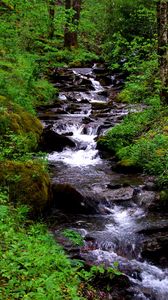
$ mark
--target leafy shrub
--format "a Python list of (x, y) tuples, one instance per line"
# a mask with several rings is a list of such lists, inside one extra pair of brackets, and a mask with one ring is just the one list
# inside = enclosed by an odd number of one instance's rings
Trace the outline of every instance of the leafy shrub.
[(105, 136), (101, 137), (98, 141), (98, 145), (107, 149), (116, 154), (119, 160), (121, 166), (131, 167), (135, 167), (144, 171), (149, 174), (156, 175), (158, 179), (158, 185), (161, 187), (167, 187), (168, 183), (168, 123), (167, 112), (166, 108), (158, 110), (154, 108), (155, 109), (148, 109), (141, 112), (128, 115), (121, 124), (118, 125), (108, 131)]
[(168, 146), (168, 136), (166, 136), (162, 134), (156, 134), (154, 137), (150, 138), (150, 134), (149, 134), (142, 136), (132, 144), (126, 147), (120, 149), (117, 154), (120, 159), (131, 159), (134, 163), (136, 165), (147, 171), (151, 174), (153, 174), (157, 175), (162, 173), (167, 169), (168, 165), (168, 152), (167, 154)]
[(123, 147), (127, 146), (137, 137), (144, 131), (151, 127), (153, 123), (155, 118), (158, 117), (158, 111), (152, 109), (150, 110), (145, 110), (142, 112), (131, 114), (130, 114), (126, 117), (122, 123), (114, 127), (107, 132), (106, 135), (98, 140), (98, 145), (103, 145), (109, 150), (113, 152), (116, 152)]
[(26, 222), (25, 215), (27, 211), (27, 208), (23, 206), (16, 208), (7, 205), (7, 195), (1, 192), (0, 195), (0, 235), (1, 239), (0, 244), (0, 254), (1, 258), (0, 265), (0, 298), (5, 300), (10, 299), (31, 299), (36, 300), (49, 299), (71, 299), (75, 300), (84, 298), (78, 295), (78, 288), (80, 281), (79, 275), (77, 274), (79, 267), (77, 263), (72, 267), (71, 262), (65, 255), (61, 247), (56, 244), (52, 236), (47, 231), (44, 225), (40, 224), (28, 225), (25, 227), (23, 222)]
[(83, 246), (84, 244), (84, 242), (82, 236), (77, 232), (73, 230), (67, 229), (63, 231), (63, 235), (69, 239), (74, 245)]

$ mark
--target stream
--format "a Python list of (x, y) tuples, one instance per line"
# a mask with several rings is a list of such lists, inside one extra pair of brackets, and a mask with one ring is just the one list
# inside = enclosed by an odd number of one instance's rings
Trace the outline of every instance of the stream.
[[(91, 264), (103, 264), (110, 267), (116, 260), (119, 264), (119, 269), (127, 275), (131, 283), (132, 299), (168, 300), (168, 269), (162, 247), (156, 253), (156, 258), (153, 254), (153, 244), (158, 250), (160, 239), (163, 245), (164, 233), (168, 231), (168, 219), (158, 211), (149, 211), (147, 203), (151, 203), (157, 196), (157, 192), (153, 189), (152, 182), (146, 182), (146, 177), (141, 174), (128, 174), (122, 171), (116, 172), (116, 159), (97, 149), (96, 138), (106, 132), (111, 127), (116, 126), (129, 113), (143, 110), (143, 105), (115, 103), (115, 96), (122, 87), (124, 78), (119, 74), (110, 74), (103, 69), (95, 65), (91, 68), (80, 68), (55, 70), (52, 80), (54, 85), (59, 88), (59, 100), (57, 104), (49, 107), (39, 109), (39, 116), (46, 128), (73, 142), (73, 147), (63, 147), (60, 151), (49, 150), (48, 158), (52, 174), (52, 181), (55, 186), (62, 186), (61, 192), (56, 189), (60, 203), (54, 209), (52, 215), (52, 231), (57, 239), (61, 231), (68, 228), (78, 231), (83, 237), (85, 245), (77, 250), (80, 258)], [(63, 190), (64, 186), (68, 191), (65, 196)], [(70, 254), (76, 256), (75, 249), (73, 254), (69, 246)], [(73, 203), (73, 191), (76, 199)], [(154, 256), (150, 260), (150, 253)], [(79, 207), (75, 206), (78, 200)]]

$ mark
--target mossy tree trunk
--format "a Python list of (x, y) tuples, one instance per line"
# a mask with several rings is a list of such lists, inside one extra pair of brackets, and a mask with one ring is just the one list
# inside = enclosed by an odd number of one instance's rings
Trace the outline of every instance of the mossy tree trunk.
[(168, 4), (167, 0), (161, 0), (157, 2), (157, 11), (158, 31), (158, 50), (160, 69), (160, 76), (162, 85), (161, 94), (161, 100), (164, 102), (168, 103), (168, 54)]
[[(78, 23), (79, 25), (81, 6), (82, 0), (66, 0), (65, 3), (65, 8), (67, 12), (67, 16), (66, 21), (64, 35), (64, 46), (69, 49), (78, 47)], [(71, 8), (73, 11), (73, 17), (71, 18), (70, 12)]]
[(54, 26), (55, 10), (55, 2), (57, 1), (53, 0), (49, 0), (48, 6), (49, 20), (49, 31), (48, 35), (49, 39), (53, 39), (54, 35)]

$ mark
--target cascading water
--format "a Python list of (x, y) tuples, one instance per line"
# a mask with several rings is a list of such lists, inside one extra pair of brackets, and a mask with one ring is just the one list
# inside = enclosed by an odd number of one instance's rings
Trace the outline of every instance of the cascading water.
[[(141, 178), (137, 177), (136, 184), (134, 178), (128, 175), (121, 175), (112, 171), (111, 164), (108, 160), (101, 159), (96, 148), (96, 137), (98, 132), (118, 123), (119, 120), (130, 111), (134, 111), (138, 107), (124, 107), (119, 104), (114, 105), (108, 112), (97, 109), (93, 110), (93, 104), (107, 103), (107, 97), (102, 97), (101, 92), (106, 89), (101, 86), (100, 82), (95, 79), (91, 68), (73, 69), (73, 74), (82, 80), (90, 80), (94, 90), (81, 91), (73, 89), (72, 94), (66, 91), (61, 90), (59, 98), (66, 109), (68, 96), (73, 104), (74, 112), (61, 115), (57, 120), (52, 122), (52, 127), (54, 131), (60, 134), (69, 136), (75, 143), (76, 147), (72, 149), (66, 148), (61, 152), (53, 152), (48, 155), (49, 162), (53, 165), (53, 179), (59, 183), (68, 183), (84, 193), (93, 195), (93, 196), (103, 200), (99, 202), (99, 214), (91, 215), (69, 215), (68, 218), (63, 218), (63, 214), (59, 219), (59, 211), (57, 211), (54, 231), (56, 235), (60, 229), (69, 228), (73, 228), (82, 234), (86, 240), (85, 249), (80, 254), (83, 259), (96, 264), (102, 263), (108, 266), (118, 260), (120, 269), (128, 275), (132, 283), (132, 287), (135, 296), (132, 299), (168, 300), (168, 269), (156, 266), (142, 259), (141, 254), (141, 244), (144, 238), (143, 235), (138, 233), (145, 229), (156, 226), (156, 218), (150, 217), (144, 207), (132, 200), (134, 192), (134, 188), (141, 184)], [(163, 218), (158, 222), (160, 226), (167, 224), (167, 220)], [(88, 240), (92, 242), (92, 247), (87, 247)], [(111, 85), (114, 85), (115, 78), (113, 75)], [(114, 189), (109, 187), (110, 183), (114, 184)], [(89, 101), (84, 104), (83, 100)]]
[(98, 150), (96, 150), (96, 144), (95, 140), (96, 136), (94, 133), (93, 128), (91, 127), (87, 129), (87, 134), (82, 133), (84, 132), (85, 126), (84, 124), (79, 126), (77, 125), (67, 126), (65, 129), (56, 131), (59, 133), (72, 132), (73, 132), (73, 139), (76, 143), (77, 147), (76, 151), (70, 149), (66, 149), (62, 152), (61, 153), (55, 152), (49, 155), (48, 157), (49, 161), (61, 161), (68, 165), (81, 167), (85, 166), (94, 165), (100, 162), (100, 159), (98, 155)]

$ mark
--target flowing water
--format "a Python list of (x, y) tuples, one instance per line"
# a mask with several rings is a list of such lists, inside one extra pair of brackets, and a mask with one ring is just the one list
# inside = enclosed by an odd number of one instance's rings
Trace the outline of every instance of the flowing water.
[[(156, 215), (148, 212), (145, 206), (142, 205), (143, 201), (143, 192), (142, 188), (144, 180), (142, 176), (117, 173), (113, 170), (113, 160), (102, 157), (96, 147), (96, 137), (105, 132), (110, 126), (117, 126), (121, 119), (130, 112), (139, 110), (141, 107), (134, 105), (126, 105), (114, 103), (110, 108), (104, 105), (101, 109), (93, 105), (105, 104), (109, 101), (108, 96), (103, 92), (114, 88), (115, 76), (111, 76), (111, 84), (102, 86), (94, 74), (94, 70), (90, 68), (70, 70), (74, 74), (73, 81), (73, 87), (66, 89), (62, 86), (60, 90), (59, 98), (64, 111), (60, 116), (52, 107), (50, 112), (53, 117), (53, 112), (57, 116), (56, 120), (48, 118), (44, 121), (46, 125), (49, 123), (54, 131), (60, 134), (69, 136), (76, 144), (75, 148), (66, 148), (61, 152), (52, 152), (47, 156), (52, 168), (52, 180), (56, 183), (69, 184), (84, 195), (90, 195), (90, 199), (94, 199), (96, 205), (98, 206), (97, 213), (93, 214), (67, 214), (60, 211), (55, 211), (55, 218), (52, 229), (56, 237), (60, 230), (67, 228), (73, 229), (79, 232), (84, 238), (85, 242), (85, 246), (80, 249), (80, 257), (88, 262), (95, 264), (104, 263), (107, 267), (118, 260), (120, 270), (124, 272), (129, 276), (134, 294), (133, 299), (141, 299), (164, 300), (168, 300), (168, 269), (163, 267), (156, 266), (148, 261), (144, 260), (141, 255), (141, 246), (144, 240), (144, 236), (142, 230), (159, 227), (160, 228), (168, 226), (167, 219), (159, 214)], [(90, 81), (92, 88), (84, 90), (82, 82)], [(141, 201), (132, 201), (136, 190)], [(75, 84), (74, 79), (77, 76), (79, 83)], [(44, 119), (44, 114), (40, 117)], [(115, 185), (111, 188), (110, 189), (110, 185)], [(149, 192), (150, 195), (155, 192)], [(72, 109), (68, 109), (70, 105)], [(80, 84), (82, 87), (80, 91)]]

